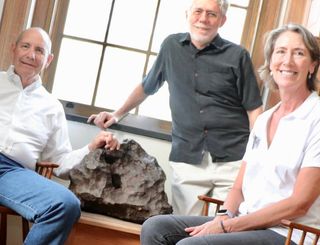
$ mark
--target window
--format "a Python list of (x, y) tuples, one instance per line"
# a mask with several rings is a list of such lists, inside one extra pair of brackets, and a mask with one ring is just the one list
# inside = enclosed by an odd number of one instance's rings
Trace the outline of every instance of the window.
[[(182, 0), (97, 0), (93, 1), (85, 0), (69, 0), (64, 27), (61, 39), (60, 51), (55, 53), (58, 60), (53, 77), (52, 93), (62, 100), (88, 105), (93, 108), (98, 107), (113, 110), (117, 109), (124, 101), (135, 86), (141, 81), (153, 64), (162, 41), (168, 34), (187, 31), (185, 17), (185, 7)], [(237, 43), (241, 43), (245, 22), (248, 17), (248, 11), (250, 4), (254, 0), (232, 0), (227, 15), (228, 20), (220, 31), (222, 37)], [(166, 83), (158, 93), (150, 97), (131, 113), (133, 113), (163, 120), (171, 121), (168, 99), (169, 97)], [(63, 11), (61, 7), (56, 11)]]
[(310, 4), (310, 10), (307, 22), (307, 26), (308, 28), (315, 36), (320, 37), (320, 19), (319, 15), (320, 5), (320, 1), (314, 0), (312, 0)]
[(3, 8), (4, 1), (0, 1), (0, 19), (1, 19)]

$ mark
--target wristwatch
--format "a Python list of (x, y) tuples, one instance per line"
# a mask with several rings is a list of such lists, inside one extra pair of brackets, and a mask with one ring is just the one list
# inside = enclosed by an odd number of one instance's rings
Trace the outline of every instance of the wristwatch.
[(230, 218), (234, 218), (235, 216), (230, 210), (224, 209), (219, 210), (216, 214), (217, 216), (221, 216), (226, 215)]

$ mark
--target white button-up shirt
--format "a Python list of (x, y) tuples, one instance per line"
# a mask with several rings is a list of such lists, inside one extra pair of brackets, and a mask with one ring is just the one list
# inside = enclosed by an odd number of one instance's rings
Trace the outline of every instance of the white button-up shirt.
[(67, 123), (62, 105), (54, 96), (47, 92), (43, 86), (40, 78), (35, 82), (23, 89), (21, 82), (20, 77), (14, 73), (13, 65), (5, 72), (0, 72), (0, 152), (27, 168), (34, 169), (36, 161), (40, 160), (51, 161), (61, 165), (54, 173), (64, 178), (68, 172), (74, 165), (78, 164), (89, 151), (88, 146), (78, 150), (72, 151), (68, 133)]
[[(245, 214), (253, 212), (273, 203), (289, 197), (293, 191), (297, 176), (301, 168), (308, 167), (320, 167), (320, 100), (318, 94), (313, 92), (300, 107), (280, 120), (276, 133), (270, 146), (268, 148), (267, 139), (267, 126), (272, 114), (279, 106), (279, 104), (259, 116), (250, 135), (244, 159), (247, 163), (246, 170), (243, 182), (243, 189), (244, 201), (240, 206), (239, 210), (241, 214)], [(320, 227), (320, 198), (318, 198), (311, 207), (306, 215), (295, 221), (316, 227)], [(288, 230), (278, 227), (273, 230), (286, 236)], [(296, 239), (297, 233), (294, 234), (295, 242), (298, 243)]]

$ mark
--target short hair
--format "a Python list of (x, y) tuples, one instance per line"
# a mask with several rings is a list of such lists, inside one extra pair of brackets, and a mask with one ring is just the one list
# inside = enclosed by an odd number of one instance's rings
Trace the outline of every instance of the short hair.
[[(227, 0), (215, 0), (216, 2), (220, 7), (221, 13), (225, 16), (227, 12), (229, 5), (229, 1)], [(195, 0), (192, 0), (190, 6), (189, 4), (189, 9), (191, 9), (193, 5), (194, 1)]]
[(315, 69), (313, 73), (309, 79), (308, 75), (307, 82), (307, 88), (311, 91), (316, 89), (316, 84), (318, 81), (316, 76), (318, 71), (319, 65), (320, 54), (319, 47), (317, 40), (311, 32), (307, 29), (301, 25), (292, 23), (290, 23), (283, 26), (273, 30), (268, 33), (265, 40), (264, 55), (264, 59), (265, 59), (264, 63), (258, 70), (260, 77), (266, 84), (270, 89), (277, 90), (278, 87), (270, 73), (270, 63), (272, 54), (273, 54), (275, 43), (280, 35), (285, 32), (289, 31), (297, 33), (302, 37), (304, 43), (310, 54), (312, 61), (316, 63)]
[(225, 16), (227, 12), (229, 5), (229, 4), (228, 0), (216, 0), (216, 1), (220, 7), (222, 14)]
[(18, 44), (21, 40), (22, 39), (24, 34), (28, 31), (32, 29), (37, 30), (42, 36), (44, 40), (47, 47), (48, 54), (52, 53), (51, 52), (51, 48), (52, 44), (49, 34), (46, 31), (39, 27), (33, 27), (26, 29), (21, 32), (18, 36), (16, 40), (16, 44)]

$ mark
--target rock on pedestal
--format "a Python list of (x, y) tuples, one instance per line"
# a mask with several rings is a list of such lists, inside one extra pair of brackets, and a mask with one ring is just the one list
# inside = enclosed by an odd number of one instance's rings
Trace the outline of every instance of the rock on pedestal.
[(166, 177), (162, 169), (158, 164), (156, 159), (145, 152), (140, 145), (133, 140), (124, 140), (119, 151), (110, 151), (103, 149), (98, 149), (84, 157), (81, 163), (70, 171), (70, 190), (74, 192), (81, 202), (82, 210), (106, 215), (137, 223), (142, 223), (148, 218), (155, 215), (172, 213), (172, 208), (168, 201), (167, 195), (164, 190), (164, 184)]

